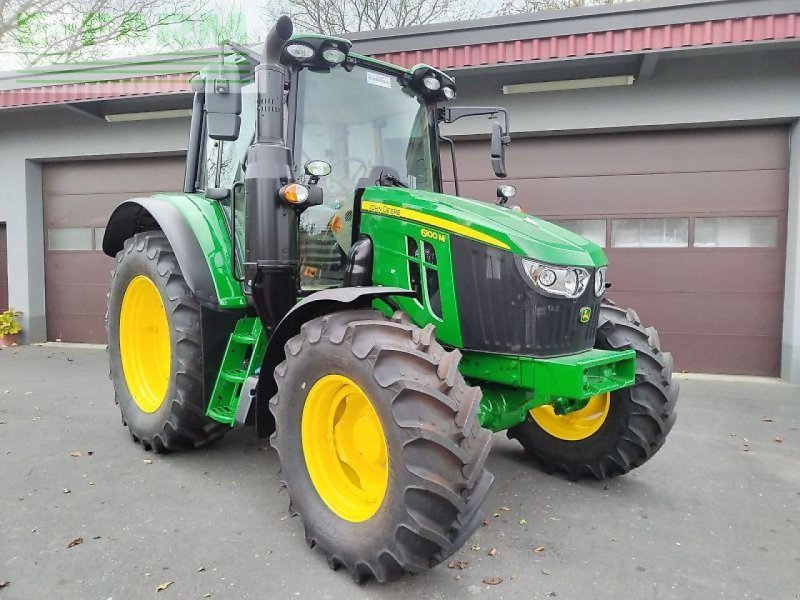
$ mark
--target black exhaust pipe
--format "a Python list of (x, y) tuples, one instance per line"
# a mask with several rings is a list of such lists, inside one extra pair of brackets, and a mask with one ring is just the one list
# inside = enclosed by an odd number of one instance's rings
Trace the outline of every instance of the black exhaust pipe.
[(271, 332), (295, 302), (298, 286), (297, 212), (280, 200), (278, 192), (282, 186), (293, 181), (290, 150), (286, 146), (284, 135), (284, 92), (288, 71), (279, 61), (283, 47), (292, 34), (293, 26), (290, 17), (282, 16), (271, 29), (264, 44), (263, 62), (255, 68), (256, 85), (258, 93), (255, 142), (248, 150), (245, 181), (246, 199), (246, 242), (245, 275), (250, 286), (253, 302), (266, 328)]

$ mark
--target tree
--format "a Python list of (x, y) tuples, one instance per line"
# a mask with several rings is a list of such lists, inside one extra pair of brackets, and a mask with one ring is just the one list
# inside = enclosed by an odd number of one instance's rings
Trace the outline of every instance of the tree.
[(413, 26), (436, 22), (463, 20), (484, 16), (477, 7), (478, 3), (467, 0), (289, 0), (282, 3), (271, 3), (264, 9), (271, 19), (282, 13), (292, 17), (298, 30), (307, 32), (337, 35), (354, 32)]
[(109, 57), (109, 53), (132, 54), (136, 52), (154, 52), (215, 45), (223, 39), (241, 38), (242, 21), (240, 12), (210, 8), (201, 0), (0, 0), (0, 53), (15, 55), (30, 66)]
[(607, 5), (625, 2), (630, 0), (503, 0), (499, 14), (508, 14), (525, 13), (552, 10), (600, 5)]

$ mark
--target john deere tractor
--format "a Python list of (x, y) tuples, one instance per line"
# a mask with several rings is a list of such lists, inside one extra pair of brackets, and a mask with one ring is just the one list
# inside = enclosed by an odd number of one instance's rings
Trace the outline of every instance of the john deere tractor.
[(485, 467), (493, 432), (504, 431), (547, 471), (560, 471), (572, 479), (612, 477), (644, 464), (661, 447), (674, 422), (678, 385), (672, 382), (672, 357), (661, 349), (656, 331), (643, 326), (635, 313), (605, 301), (607, 258), (596, 244), (511, 206), (512, 186), (499, 186), (497, 198), (484, 203), (443, 193), (440, 151), (455, 151), (438, 126), (475, 114), (491, 118), (491, 162), (497, 177), (505, 177), (505, 151), (510, 139), (507, 111), (499, 107), (450, 107), (457, 88), (451, 76), (424, 64), (405, 69), (352, 52), (349, 40), (329, 36), (294, 35), (291, 20), (282, 16), (269, 33), (261, 53), (232, 43), (222, 47), (219, 58), (193, 78), (194, 99), (183, 193), (128, 200), (113, 211), (102, 246), (115, 261), (108, 301), (110, 372), (123, 421), (135, 442), (154, 452), (186, 450), (216, 441), (234, 426), (251, 425), (276, 448), (291, 500), (289, 510), (303, 520), (308, 546), (318, 546), (332, 568), (344, 567), (359, 583), (373, 576), (382, 583), (436, 566), (461, 547), (482, 521), (481, 505), (494, 478)]

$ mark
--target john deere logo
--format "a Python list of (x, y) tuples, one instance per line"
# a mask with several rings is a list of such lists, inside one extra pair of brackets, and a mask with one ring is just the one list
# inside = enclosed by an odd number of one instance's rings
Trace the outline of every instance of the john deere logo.
[(584, 324), (588, 323), (591, 317), (591, 309), (588, 307), (584, 307), (580, 309), (579, 317), (580, 323)]

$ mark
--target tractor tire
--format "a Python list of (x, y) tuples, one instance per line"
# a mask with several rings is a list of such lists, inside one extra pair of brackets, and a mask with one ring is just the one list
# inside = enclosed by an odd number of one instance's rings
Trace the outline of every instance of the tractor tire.
[(461, 547), (484, 519), (480, 506), (494, 477), (483, 467), (491, 445), (491, 434), (476, 421), (481, 390), (467, 386), (458, 369), (460, 352), (446, 352), (435, 339), (433, 325), (420, 330), (399, 312), (390, 320), (375, 309), (336, 312), (310, 321), (285, 345), (286, 359), (274, 370), (278, 391), (269, 404), (277, 425), (271, 444), (279, 453), (283, 483), (289, 490), (291, 514), (303, 520), (307, 545), (320, 548), (332, 570), (343, 566), (358, 584), (373, 577), (382, 584), (395, 580), (407, 572), (422, 572), (440, 563)]
[[(636, 371), (634, 385), (616, 391), (605, 397), (605, 410), (582, 409), (591, 413), (585, 420), (591, 435), (584, 435), (572, 424), (566, 430), (552, 420), (554, 415), (549, 407), (534, 409), (523, 423), (508, 430), (508, 437), (519, 441), (528, 455), (540, 463), (548, 473), (561, 472), (574, 481), (585, 478), (605, 479), (626, 473), (648, 461), (663, 445), (676, 419), (675, 407), (680, 386), (672, 380), (673, 360), (670, 352), (662, 352), (656, 329), (642, 325), (635, 311), (618, 308), (608, 300), (601, 305), (595, 348), (614, 350), (631, 349), (636, 350)], [(581, 413), (577, 412), (554, 418), (568, 424), (576, 422), (569, 416)], [(551, 411), (537, 418), (536, 411)], [(603, 419), (594, 425), (590, 419)]]
[(128, 427), (133, 440), (156, 453), (189, 449), (202, 446), (221, 437), (229, 428), (206, 417), (203, 404), (203, 360), (201, 342), (200, 306), (185, 280), (167, 238), (161, 231), (146, 231), (126, 240), (122, 250), (117, 254), (115, 267), (112, 273), (106, 321), (110, 359), (110, 376), (115, 392), (115, 400), (121, 411), (123, 425)]

